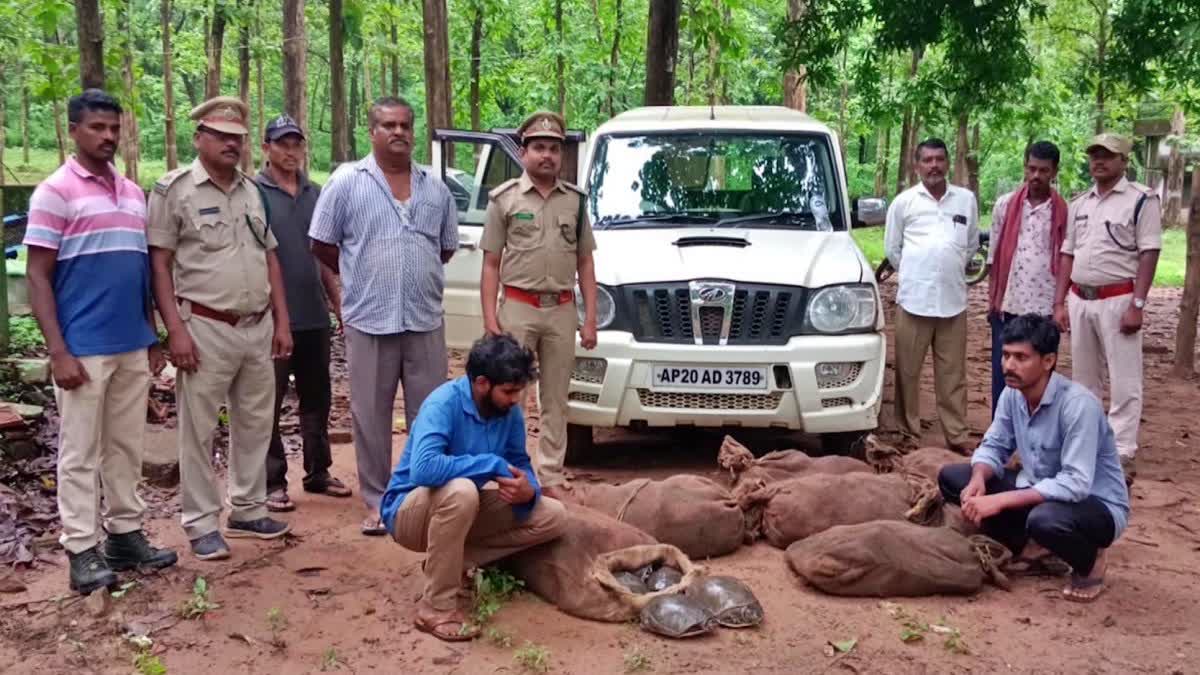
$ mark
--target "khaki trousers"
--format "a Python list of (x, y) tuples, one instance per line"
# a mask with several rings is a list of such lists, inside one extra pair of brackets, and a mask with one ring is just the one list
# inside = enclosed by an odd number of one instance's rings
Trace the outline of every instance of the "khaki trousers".
[(1113, 430), (1118, 451), (1121, 456), (1134, 457), (1138, 448), (1138, 435), (1143, 403), (1143, 372), (1142, 331), (1129, 335), (1120, 333), (1120, 319), (1131, 304), (1132, 294), (1099, 300), (1085, 300), (1070, 292), (1068, 299), (1073, 380), (1089, 388), (1102, 402), (1104, 398), (1102, 375), (1107, 369), (1110, 392), (1108, 420)]
[(565, 480), (563, 471), (566, 449), (567, 401), (570, 377), (574, 366), (576, 337), (578, 318), (574, 303), (564, 303), (554, 307), (540, 308), (521, 302), (501, 299), (498, 318), (502, 329), (536, 353), (539, 371), (538, 392), (541, 418), (539, 445), (533, 456), (534, 465), (542, 487), (560, 486)]
[(457, 593), (465, 569), (484, 565), (525, 549), (560, 537), (566, 527), (566, 510), (560, 502), (546, 497), (540, 497), (528, 518), (522, 521), (516, 519), (511, 505), (500, 499), (498, 490), (478, 490), (470, 479), (456, 478), (438, 488), (419, 487), (409, 493), (398, 510), (393, 525), (394, 538), (403, 548), (428, 554), (424, 564), (425, 583), (421, 603), (437, 612), (455, 610)]
[(195, 373), (179, 372), (176, 385), (179, 423), (182, 523), (188, 538), (193, 540), (218, 530), (222, 502), (212, 465), (211, 439), (217, 428), (220, 407), (228, 402), (230, 437), (228, 483), (227, 488), (232, 520), (246, 521), (266, 517), (266, 458), (272, 432), (275, 385), (271, 350), (273, 323), (269, 314), (256, 323), (231, 326), (223, 322), (192, 315), (184, 319), (199, 357), (199, 367)]
[(966, 422), (967, 396), (965, 379), (967, 323), (965, 311), (953, 317), (927, 317), (910, 314), (897, 304), (895, 323), (895, 416), (903, 434), (917, 439), (921, 437), (919, 396), (921, 373), (927, 351), (932, 347), (936, 398), (938, 414), (947, 444), (964, 446), (969, 440)]
[(67, 551), (74, 555), (99, 544), (98, 514), (103, 520), (103, 527), (108, 533), (121, 534), (140, 530), (144, 504), (136, 491), (141, 475), (150, 374), (147, 351), (141, 349), (116, 355), (87, 356), (78, 358), (91, 380), (72, 390), (54, 389), (61, 420), (57, 474), (57, 498), (62, 527), (60, 542)]

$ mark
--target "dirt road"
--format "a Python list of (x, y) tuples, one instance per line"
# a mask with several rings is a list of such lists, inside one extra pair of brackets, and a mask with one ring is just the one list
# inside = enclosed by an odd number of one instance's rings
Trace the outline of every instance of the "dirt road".
[[(0, 672), (130, 672), (134, 649), (119, 637), (126, 630), (152, 633), (153, 651), (170, 673), (434, 672), (439, 673), (523, 672), (513, 655), (527, 643), (546, 650), (551, 673), (621, 673), (640, 665), (645, 672), (728, 673), (757, 672), (1017, 672), (1196, 673), (1200, 649), (1200, 592), (1195, 569), (1200, 550), (1200, 455), (1196, 454), (1198, 383), (1173, 381), (1167, 376), (1178, 295), (1157, 291), (1152, 299), (1147, 340), (1147, 403), (1131, 525), (1110, 555), (1109, 592), (1090, 607), (1060, 600), (1058, 581), (1021, 579), (1010, 593), (989, 586), (977, 596), (895, 600), (918, 623), (941, 624), (962, 636), (949, 646), (945, 634), (931, 632), (909, 644), (899, 638), (904, 627), (879, 600), (833, 598), (802, 587), (784, 563), (783, 552), (762, 543), (705, 563), (713, 573), (732, 574), (752, 584), (768, 616), (763, 626), (684, 642), (656, 638), (630, 625), (597, 624), (568, 617), (528, 593), (501, 608), (491, 624), (508, 639), (451, 647), (411, 629), (411, 613), (420, 589), (419, 558), (387, 540), (359, 536), (360, 502), (311, 497), (298, 490), (300, 465), (292, 463), (295, 538), (282, 543), (233, 542), (233, 560), (202, 564), (186, 553), (186, 542), (175, 518), (157, 517), (147, 524), (156, 539), (181, 551), (181, 565), (132, 588), (98, 619), (82, 600), (44, 601), (66, 593), (65, 557), (26, 576), (27, 592), (0, 596)], [(681, 472), (713, 474), (720, 432), (611, 437), (601, 462), (576, 469), (576, 479), (617, 480), (636, 475), (663, 476)], [(973, 289), (969, 361), (971, 425), (981, 433), (988, 417), (988, 331), (983, 316), (984, 288)], [(179, 620), (178, 613), (198, 575), (206, 576), (216, 608), (199, 620)], [(811, 438), (739, 434), (754, 449), (815, 445)], [(346, 480), (355, 477), (352, 446), (335, 447), (335, 474)], [(849, 654), (827, 657), (827, 642), (857, 640)], [(933, 418), (932, 376), (927, 374), (924, 416)], [(277, 635), (287, 645), (275, 647), (268, 613), (275, 609)], [(941, 436), (935, 422), (926, 431), (926, 441), (935, 445)], [(890, 376), (882, 428), (890, 428)], [(531, 413), (531, 436), (536, 434), (536, 416)], [(397, 453), (405, 437), (396, 435)]]

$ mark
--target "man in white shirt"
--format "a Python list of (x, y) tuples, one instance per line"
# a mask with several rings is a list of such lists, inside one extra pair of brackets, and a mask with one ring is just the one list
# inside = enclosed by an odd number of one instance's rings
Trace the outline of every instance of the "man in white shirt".
[(895, 415), (901, 432), (909, 442), (918, 443), (921, 434), (919, 400), (921, 372), (926, 353), (932, 345), (938, 415), (948, 447), (964, 454), (970, 451), (966, 414), (967, 401), (965, 379), (967, 290), (964, 267), (979, 244), (977, 201), (971, 191), (947, 184), (948, 150), (944, 141), (931, 137), (916, 147), (917, 172), (922, 182), (898, 195), (887, 212), (884, 253), (899, 273), (895, 327)]

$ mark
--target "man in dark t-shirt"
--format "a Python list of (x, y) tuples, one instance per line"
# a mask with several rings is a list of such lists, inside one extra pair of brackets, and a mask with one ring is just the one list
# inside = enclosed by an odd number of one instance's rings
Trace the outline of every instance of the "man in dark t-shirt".
[(295, 507), (287, 492), (287, 463), (279, 426), (280, 412), (290, 379), (293, 375), (299, 404), (299, 416), (305, 474), (303, 485), (306, 492), (338, 497), (349, 497), (352, 491), (328, 472), (332, 462), (328, 433), (328, 420), (331, 406), (330, 355), (330, 307), (337, 318), (340, 326), (340, 292), (335, 274), (317, 262), (309, 250), (308, 229), (320, 190), (300, 169), (306, 150), (306, 138), (292, 117), (284, 115), (273, 119), (266, 127), (263, 149), (267, 164), (256, 178), (267, 204), (270, 227), (279, 243), (277, 253), (281, 266), (294, 344), (292, 357), (275, 361), (276, 395), (273, 431), (267, 457), (267, 508), (272, 511), (292, 511)]

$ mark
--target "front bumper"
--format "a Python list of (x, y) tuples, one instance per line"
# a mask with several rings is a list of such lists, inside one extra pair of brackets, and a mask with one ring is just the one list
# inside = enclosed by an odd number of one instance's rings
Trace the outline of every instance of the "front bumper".
[[(569, 420), (572, 424), (606, 427), (629, 426), (767, 427), (823, 433), (869, 430), (876, 427), (882, 399), (886, 345), (882, 333), (829, 336), (800, 336), (778, 346), (704, 346), (638, 342), (627, 332), (601, 331), (596, 349), (587, 352), (577, 346), (577, 359), (603, 359), (603, 374), (576, 366), (569, 388)], [(767, 366), (768, 389), (755, 392), (660, 392), (651, 387), (652, 365), (658, 363), (704, 366)], [(817, 363), (857, 363), (852, 375), (818, 386)]]

